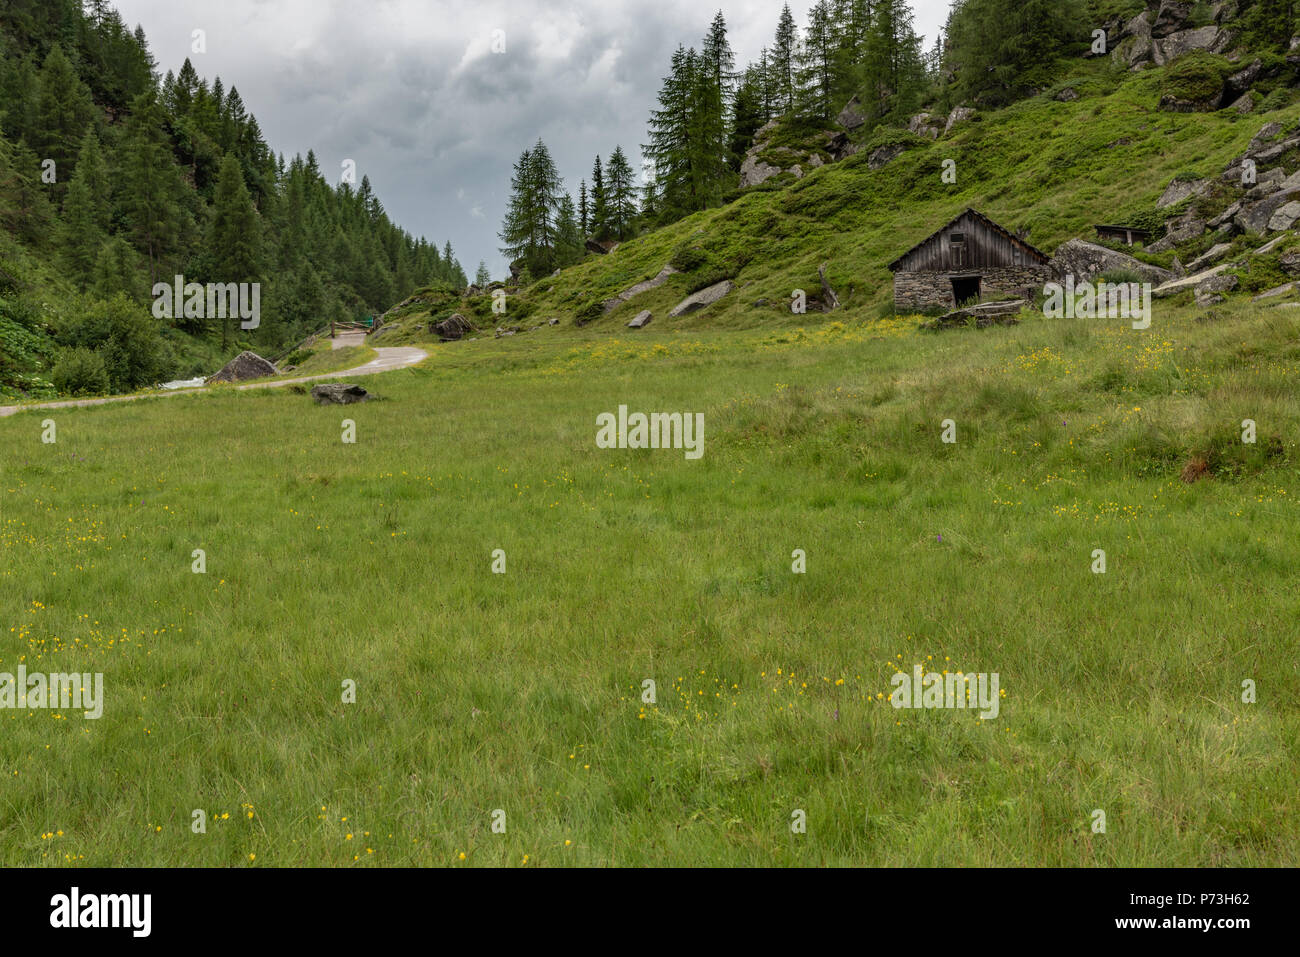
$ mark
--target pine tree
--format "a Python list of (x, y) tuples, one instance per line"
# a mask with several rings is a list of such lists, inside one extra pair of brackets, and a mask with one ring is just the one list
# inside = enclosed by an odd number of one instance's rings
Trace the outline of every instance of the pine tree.
[(751, 64), (744, 73), (735, 93), (731, 123), (732, 135), (730, 150), (734, 170), (738, 170), (742, 157), (753, 141), (758, 129), (767, 121), (763, 99), (763, 83), (759, 66)]
[(798, 35), (793, 17), (788, 4), (783, 5), (771, 53), (771, 66), (778, 110), (785, 113), (793, 111), (795, 107), (797, 84)]
[(91, 292), (99, 299), (108, 300), (119, 294), (124, 294), (134, 300), (140, 300), (140, 282), (136, 264), (136, 253), (127, 242), (120, 237), (114, 237), (103, 241), (97, 255), (90, 285)]
[(587, 188), (585, 179), (580, 181), (579, 199), (578, 203), (579, 223), (581, 232), (584, 237), (589, 234), (590, 217), (590, 213)]
[(607, 179), (606, 191), (607, 223), (609, 232), (621, 242), (634, 236), (634, 223), (637, 212), (636, 189), (632, 169), (620, 145), (616, 147), (610, 155), (606, 169)]
[(608, 227), (607, 222), (608, 216), (606, 194), (601, 158), (597, 154), (594, 164), (592, 174), (590, 226), (590, 233), (593, 238), (600, 241), (608, 238)]
[(1085, 13), (1082, 0), (965, 0), (954, 8), (948, 24), (945, 63), (956, 75), (954, 92), (957, 99), (969, 102), (979, 101), (996, 106), (1011, 102), (1036, 83), (1045, 64), (1049, 64), (1082, 35)]
[[(262, 273), (262, 227), (245, 184), (238, 160), (229, 153), (222, 163), (214, 197), (213, 215), (208, 234), (207, 249), (212, 258), (214, 277), (221, 283), (260, 282)], [(229, 331), (235, 317), (226, 317), (221, 326), (223, 349), (227, 347)]]
[(51, 190), (52, 196), (57, 200), (61, 199), (74, 171), (76, 151), (87, 127), (95, 114), (89, 91), (81, 81), (59, 45), (54, 45), (41, 68), (32, 147), (39, 152), (42, 160), (54, 160), (57, 179)]
[(835, 32), (828, 0), (818, 0), (811, 9), (803, 47), (799, 57), (800, 112), (803, 116), (824, 122), (830, 120), (832, 98), (836, 85), (835, 79), (836, 59), (839, 48), (839, 42)]
[(570, 195), (566, 193), (560, 198), (556, 221), (556, 239), (555, 262), (558, 267), (562, 268), (579, 262), (584, 256), (583, 240), (573, 201)]
[(480, 260), (476, 274), (474, 284), (481, 289), (489, 285), (491, 281), (491, 277), (487, 267), (484, 261)]
[(59, 242), (73, 274), (74, 281), (83, 289), (90, 284), (101, 246), (107, 235), (110, 212), (108, 204), (108, 175), (93, 128), (86, 132), (78, 158), (77, 167), (69, 185), (58, 235)]
[(679, 217), (704, 207), (698, 164), (700, 148), (697, 142), (698, 130), (694, 118), (694, 97), (698, 87), (696, 58), (693, 50), (689, 51), (679, 45), (672, 57), (669, 74), (663, 82), (658, 98), (658, 108), (652, 111), (649, 122), (648, 143), (643, 145), (642, 152), (652, 165), (660, 217)]
[(160, 261), (169, 254), (177, 252), (184, 214), (178, 201), (182, 186), (165, 133), (164, 113), (151, 92), (135, 99), (119, 153), (119, 194), (122, 209), (129, 224), (130, 234), (137, 247), (148, 256), (150, 265), (150, 284), (157, 283)]

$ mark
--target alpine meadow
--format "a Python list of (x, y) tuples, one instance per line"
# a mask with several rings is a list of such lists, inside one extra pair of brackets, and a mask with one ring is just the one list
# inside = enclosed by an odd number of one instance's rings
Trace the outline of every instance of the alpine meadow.
[(1292, 0), (727, 0), (717, 12), (686, 3), (575, 4), (398, 0), (369, 9), (230, 0), (0, 0), (0, 864), (69, 872), (58, 888), (94, 890), (80, 868), (1000, 868), (1053, 869), (1282, 869), (1300, 866), (1300, 9)]

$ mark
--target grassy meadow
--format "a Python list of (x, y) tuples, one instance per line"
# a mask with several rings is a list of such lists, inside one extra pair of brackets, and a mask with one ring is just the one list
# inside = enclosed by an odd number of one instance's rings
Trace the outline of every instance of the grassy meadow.
[[(738, 332), (666, 325), (614, 336), (563, 326), (509, 339), (434, 345), (422, 366), (363, 380), (376, 402), (324, 408), (290, 387), (21, 413), (0, 422), (0, 670), (104, 672), (106, 703), (99, 721), (54, 710), (0, 711), (0, 862), (6, 865), (388, 866), (743, 865), (1297, 865), (1300, 861), (1300, 675), (1295, 565), (1300, 524), (1300, 319), (1291, 311), (1219, 306), (1216, 315), (1159, 304), (1149, 331), (1117, 321), (1032, 318), (1013, 328), (922, 334), (913, 319), (791, 320)], [(920, 663), (935, 670), (1000, 673), (1000, 715), (891, 708), (891, 677)], [(596, 415), (617, 410), (704, 412), (704, 452), (597, 449)], [(1245, 418), (1257, 421), (1258, 442), (1241, 443)], [(341, 442), (343, 418), (356, 421), (356, 444)], [(942, 420), (956, 422), (957, 444), (941, 442)], [(40, 441), (45, 418), (56, 420), (57, 442)], [(193, 549), (206, 551), (206, 574), (192, 573)], [(1106, 574), (1092, 573), (1094, 549), (1106, 550)], [(506, 573), (492, 573), (492, 550), (505, 550)], [(642, 703), (644, 680), (657, 682), (656, 704)], [(792, 573), (793, 550), (806, 552), (806, 574)], [(1256, 683), (1258, 702), (1242, 703), (1244, 680)], [(191, 830), (194, 810), (206, 812), (206, 834)]]

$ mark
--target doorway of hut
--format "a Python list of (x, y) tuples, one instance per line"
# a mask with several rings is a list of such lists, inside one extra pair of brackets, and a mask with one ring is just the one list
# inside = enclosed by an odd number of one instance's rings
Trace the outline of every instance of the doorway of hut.
[(981, 280), (977, 275), (970, 277), (960, 277), (952, 278), (953, 295), (954, 305), (959, 308), (969, 303), (978, 301), (981, 293)]

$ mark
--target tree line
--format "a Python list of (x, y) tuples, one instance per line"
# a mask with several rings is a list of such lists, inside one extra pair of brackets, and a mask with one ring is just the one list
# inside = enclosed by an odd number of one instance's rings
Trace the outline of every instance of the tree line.
[(902, 128), (922, 106), (945, 110), (962, 101), (997, 106), (1023, 95), (1071, 44), (1084, 44), (1089, 38), (1084, 0), (954, 0), (943, 32), (926, 51), (914, 28), (914, 12), (907, 0), (817, 0), (801, 31), (787, 4), (781, 10), (771, 42), (744, 69), (737, 69), (723, 13), (717, 12), (699, 46), (676, 48), (647, 123), (647, 142), (641, 145), (642, 182), (638, 185), (625, 152), (617, 146), (603, 167), (598, 156), (589, 181), (580, 181), (576, 208), (543, 141), (520, 154), (511, 183), (511, 197), (500, 234), (503, 254), (535, 278), (582, 259), (586, 240), (624, 240), (735, 197), (743, 161), (761, 129), (776, 120), (791, 141), (811, 140), (832, 123), (853, 96), (867, 137), (882, 128)]
[[(142, 29), (128, 30), (117, 12), (104, 0), (8, 0), (0, 21), (0, 226), (78, 295), (50, 315), (35, 315), (18, 303), (20, 290), (0, 274), (0, 386), (17, 387), (19, 368), (49, 367), (73, 349), (99, 385), (116, 390), (151, 384), (152, 378), (207, 365), (234, 348), (236, 340), (271, 353), (329, 322), (380, 312), (417, 287), (443, 282), (463, 289), (467, 279), (448, 240), (441, 248), (394, 225), (364, 174), (358, 184), (348, 168), (327, 178), (313, 152), (287, 160), (271, 150), (235, 86), (201, 78), (190, 60), (161, 79)], [(197, 283), (262, 283), (262, 323), (256, 331), (239, 330), (230, 320), (176, 319), (166, 330), (149, 323), (119, 331), (105, 318), (145, 314), (154, 282), (170, 282), (177, 273)], [(157, 360), (126, 371), (114, 360), (123, 340)], [(17, 251), (0, 248), (0, 270), (7, 255)]]

